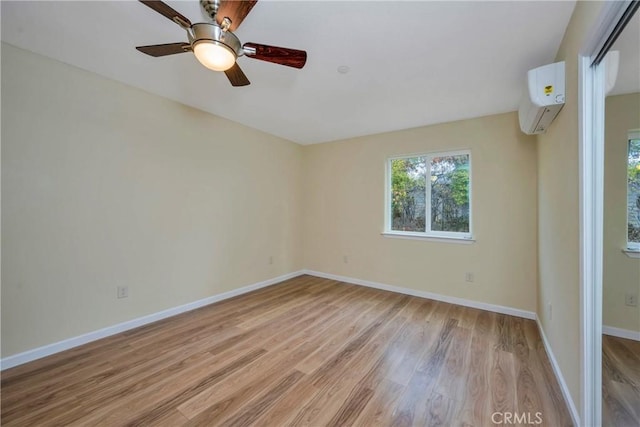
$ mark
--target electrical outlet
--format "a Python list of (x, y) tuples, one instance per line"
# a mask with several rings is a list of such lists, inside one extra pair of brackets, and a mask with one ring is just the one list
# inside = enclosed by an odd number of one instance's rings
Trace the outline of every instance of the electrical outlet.
[(471, 272), (467, 272), (465, 275), (465, 281), (468, 282), (474, 282), (474, 274)]
[(127, 298), (128, 296), (128, 287), (126, 286), (118, 286), (117, 289), (117, 297), (118, 299)]
[(638, 294), (629, 292), (625, 294), (625, 305), (634, 307), (638, 305)]
[(547, 306), (548, 318), (550, 320), (552, 320), (553, 313), (552, 308), (552, 304), (550, 301)]
[(343, 261), (345, 264), (348, 263), (348, 256), (346, 255), (343, 256)]
[(273, 256), (269, 256), (269, 258), (268, 262), (270, 265), (273, 264)]

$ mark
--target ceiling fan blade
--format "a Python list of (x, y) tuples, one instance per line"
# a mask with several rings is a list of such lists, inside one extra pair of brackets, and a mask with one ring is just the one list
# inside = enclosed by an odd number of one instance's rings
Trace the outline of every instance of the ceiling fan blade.
[(222, 24), (222, 20), (227, 17), (231, 20), (230, 31), (235, 31), (246, 17), (257, 2), (257, 0), (251, 0), (247, 1), (243, 0), (222, 0), (217, 12), (216, 17), (218, 24)]
[(225, 74), (231, 83), (233, 87), (241, 86), (245, 86), (250, 84), (250, 82), (246, 76), (237, 63), (235, 63), (231, 68), (225, 71)]
[(246, 56), (250, 58), (266, 61), (299, 69), (303, 68), (306, 62), (307, 56), (306, 51), (252, 43), (246, 43), (242, 46)]
[(139, 1), (155, 11), (161, 14), (179, 25), (184, 28), (190, 28), (192, 24), (191, 24), (190, 20), (166, 4), (161, 1), (157, 0), (139, 0)]
[(143, 46), (136, 47), (137, 50), (148, 55), (155, 57), (159, 57), (181, 53), (183, 53), (191, 50), (190, 44), (181, 42), (179, 43), (173, 43), (153, 45)]

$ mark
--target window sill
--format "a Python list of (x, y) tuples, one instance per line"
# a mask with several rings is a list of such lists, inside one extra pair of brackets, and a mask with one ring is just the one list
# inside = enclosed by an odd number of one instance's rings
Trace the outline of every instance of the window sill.
[(622, 249), (622, 253), (623, 251), (629, 258), (640, 259), (640, 249), (635, 249), (625, 248), (627, 249)]
[(389, 238), (407, 239), (414, 240), (423, 240), (430, 241), (451, 243), (462, 244), (470, 244), (475, 243), (475, 239), (471, 237), (460, 237), (442, 236), (426, 235), (417, 233), (403, 232), (381, 232), (382, 236)]

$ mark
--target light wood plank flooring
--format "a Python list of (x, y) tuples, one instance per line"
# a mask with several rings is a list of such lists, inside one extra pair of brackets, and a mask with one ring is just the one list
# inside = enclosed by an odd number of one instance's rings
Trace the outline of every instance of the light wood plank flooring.
[(539, 411), (544, 425), (558, 427), (572, 423), (533, 321), (303, 275), (292, 280), (79, 347), (3, 372), (1, 385), (2, 426), (64, 425), (197, 426), (282, 426), (289, 425), (328, 426), (493, 426), (491, 416), (493, 412), (527, 414), (532, 421)]
[(603, 374), (603, 426), (616, 427), (635, 427), (640, 426), (640, 342), (609, 336), (603, 334), (603, 352), (602, 356)]

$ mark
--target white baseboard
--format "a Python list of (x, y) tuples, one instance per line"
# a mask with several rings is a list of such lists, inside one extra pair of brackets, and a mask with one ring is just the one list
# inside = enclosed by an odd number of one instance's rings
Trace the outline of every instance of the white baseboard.
[(199, 300), (134, 319), (78, 336), (6, 357), (0, 360), (0, 371), (10, 368), (60, 352), (106, 337), (113, 335), (173, 316), (246, 293), (262, 288), (302, 275), (304, 271), (297, 271), (270, 279)]
[(602, 330), (603, 334), (616, 337), (628, 339), (638, 341), (640, 341), (640, 331), (636, 331), (619, 328), (615, 327), (605, 326), (603, 324)]
[(574, 401), (572, 398), (565, 380), (553, 352), (547, 339), (546, 335), (538, 317), (536, 316), (536, 321), (543, 343), (545, 349), (550, 362), (566, 403), (567, 403), (572, 420), (575, 426), (580, 426), (580, 418)]
[(303, 270), (304, 274), (325, 278), (388, 291), (424, 298), (435, 300), (458, 305), (505, 314), (528, 319), (535, 320), (537, 315), (533, 312), (509, 307), (487, 303), (456, 297), (448, 296), (430, 292), (401, 287), (365, 280), (349, 277), (331, 274), (310, 270)]

